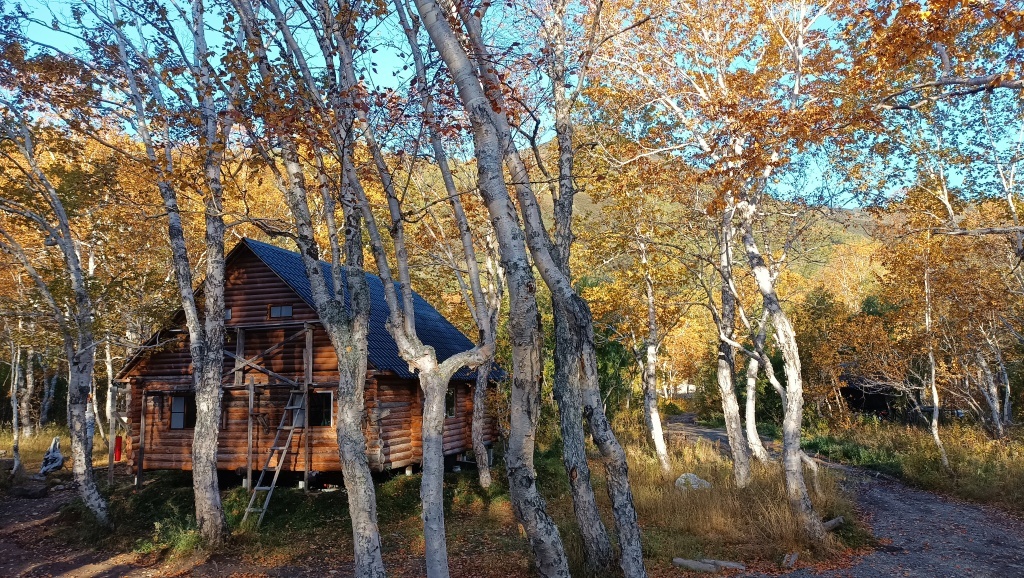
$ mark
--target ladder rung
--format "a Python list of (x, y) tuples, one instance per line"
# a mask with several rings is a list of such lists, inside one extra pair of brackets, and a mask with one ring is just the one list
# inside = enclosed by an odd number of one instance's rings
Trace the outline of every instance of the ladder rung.
[(256, 486), (255, 488), (254, 486), (254, 491), (269, 491), (273, 489), (271, 486)]
[(286, 446), (272, 446), (269, 451), (282, 451), (288, 449), (288, 447)]
[(262, 512), (265, 510), (262, 508), (248, 508), (247, 507), (246, 512)]
[(285, 408), (287, 410), (300, 409), (303, 407), (300, 403), (300, 405), (286, 405)]
[(288, 426), (282, 426), (278, 429), (285, 430), (303, 429), (304, 425), (290, 425)]

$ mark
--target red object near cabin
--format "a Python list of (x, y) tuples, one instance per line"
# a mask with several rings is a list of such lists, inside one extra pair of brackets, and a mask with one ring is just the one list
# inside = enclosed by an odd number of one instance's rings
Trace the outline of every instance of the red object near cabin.
[(114, 461), (117, 462), (121, 461), (122, 457), (122, 436), (118, 434), (115, 438), (114, 455)]

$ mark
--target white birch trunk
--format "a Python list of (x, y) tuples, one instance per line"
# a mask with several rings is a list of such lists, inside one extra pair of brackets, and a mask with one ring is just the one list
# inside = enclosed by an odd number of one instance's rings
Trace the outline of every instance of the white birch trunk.
[(95, 313), (81, 262), (76, 249), (69, 218), (59, 194), (37, 162), (34, 137), (22, 112), (12, 108), (15, 128), (8, 125), (3, 129), (9, 139), (18, 149), (27, 166), (21, 168), (31, 175), (30, 186), (46, 209), (45, 215), (26, 209), (14, 209), (6, 202), (4, 209), (29, 218), (60, 250), (65, 275), (71, 292), (70, 303), (59, 305), (42, 277), (35, 268), (22, 247), (9, 232), (0, 227), (0, 247), (15, 258), (33, 281), (59, 328), (69, 365), (68, 419), (71, 436), (73, 475), (83, 501), (101, 525), (108, 525), (106, 502), (97, 490), (92, 471), (92, 441), (86, 433), (87, 397), (92, 386), (95, 352), (95, 343), (92, 330), (95, 319)]
[[(648, 333), (644, 348), (645, 359), (642, 363), (643, 377), (643, 390), (645, 422), (663, 472), (668, 474), (671, 469), (670, 461), (657, 402), (657, 367), (660, 338), (658, 328), (653, 280), (648, 269), (645, 273), (645, 290), (648, 313)], [(642, 265), (647, 266), (646, 247), (641, 244)]]
[(20, 415), (19, 399), (20, 395), (21, 367), (20, 360), (21, 352), (21, 348), (12, 341), (11, 346), (11, 361), (10, 368), (11, 374), (10, 401), (12, 412), (12, 445), (13, 465), (11, 471), (12, 474), (16, 474), (21, 468), (20, 445), (20, 437), (21, 433), (20, 424)]
[[(558, 253), (553, 247), (544, 225), (537, 199), (532, 190), (528, 171), (520, 156), (513, 140), (500, 80), (494, 68), (480, 28), (481, 17), (462, 6), (459, 11), (474, 50), (482, 87), (487, 86), (487, 91), (483, 94), (490, 106), (480, 111), (488, 114), (490, 123), (496, 130), (505, 164), (511, 176), (525, 229), (525, 240), (534, 263), (551, 292), (555, 305), (555, 315), (564, 320), (574, 340), (561, 343), (556, 342), (556, 362), (570, 364), (577, 373), (583, 401), (583, 416), (593, 440), (601, 453), (621, 551), (620, 566), (627, 578), (646, 577), (639, 527), (628, 478), (628, 465), (622, 448), (609, 425), (599, 388), (593, 322), (588, 305), (574, 290)], [(571, 180), (571, 174), (560, 170), (560, 176)], [(563, 239), (571, 239), (571, 233), (565, 233)]]
[(104, 358), (107, 381), (107, 396), (105, 408), (106, 418), (110, 424), (115, 424), (117, 420), (115, 416), (117, 400), (117, 389), (114, 382), (115, 376), (109, 334), (105, 342), (104, 354)]
[(29, 346), (26, 352), (24, 364), (24, 381), (25, 387), (22, 393), (19, 401), (20, 405), (20, 413), (21, 433), (22, 437), (32, 437), (34, 432), (31, 408), (34, 395), (35, 385), (35, 367), (36, 355), (33, 347)]
[(977, 351), (975, 357), (979, 366), (980, 372), (978, 382), (979, 388), (989, 408), (992, 425), (998, 439), (1002, 439), (1005, 435), (1004, 425), (1002, 419), (1002, 410), (998, 384), (989, 364), (984, 355), (979, 351)]
[(99, 411), (98, 400), (98, 396), (97, 377), (94, 372), (92, 383), (92, 388), (89, 397), (89, 412), (90, 418), (94, 423), (94, 430), (98, 432), (102, 441), (107, 442), (106, 432), (103, 426), (103, 422)]
[(719, 239), (719, 270), (721, 278), (721, 291), (720, 334), (716, 376), (722, 403), (723, 414), (733, 462), (734, 479), (737, 487), (743, 488), (749, 485), (751, 478), (749, 445), (743, 430), (743, 424), (734, 382), (735, 368), (735, 349), (731, 343), (735, 335), (736, 297), (733, 291), (732, 256), (732, 245), (734, 233), (734, 207), (728, 206), (723, 213)]
[(501, 138), (491, 121), (490, 103), (483, 90), (477, 71), (440, 8), (434, 0), (415, 0), (422, 22), (455, 81), (459, 96), (472, 124), (480, 191), (495, 229), (509, 290), (513, 372), (510, 434), (506, 462), (513, 508), (530, 541), (538, 571), (543, 576), (569, 577), (567, 561), (557, 527), (545, 511), (546, 505), (536, 486), (536, 473), (533, 466), (534, 438), (540, 410), (540, 382), (542, 370), (539, 316), (535, 295), (536, 285), (528, 260), (522, 231), (518, 225), (515, 208), (508, 195), (502, 170)]
[(757, 384), (757, 377), (761, 363), (754, 357), (750, 357), (748, 361), (746, 377), (745, 423), (747, 440), (753, 456), (762, 463), (768, 463), (772, 460), (763, 444), (757, 429), (756, 412)]
[[(923, 278), (925, 298), (925, 328), (928, 340), (929, 381), (928, 385), (932, 404), (932, 413), (929, 423), (929, 429), (940, 455), (941, 463), (948, 474), (952, 472), (947, 454), (939, 432), (940, 403), (939, 394), (936, 382), (936, 363), (934, 349), (934, 339), (932, 332), (931, 292), (929, 253), (925, 253), (925, 268)], [(929, 234), (928, 243), (931, 241)]]
[[(375, 489), (366, 453), (367, 448), (363, 430), (365, 411), (364, 393), (367, 365), (367, 343), (370, 312), (369, 290), (363, 269), (361, 212), (351, 190), (350, 171), (345, 166), (339, 198), (344, 214), (344, 230), (339, 234), (333, 212), (336, 203), (321, 180), (321, 193), (324, 198), (326, 219), (332, 251), (330, 289), (319, 261), (319, 249), (315, 241), (304, 178), (294, 142), (288, 137), (281, 138), (283, 171), (277, 169), (277, 162), (264, 147), (261, 151), (275, 175), (297, 228), (295, 239), (310, 286), (315, 308), (337, 356), (339, 375), (336, 434), (352, 527), (355, 576), (381, 578), (386, 575), (382, 559), (382, 549), (377, 516)], [(260, 32), (263, 28), (250, 2), (232, 1), (239, 15), (248, 48), (254, 53), (256, 66), (263, 81), (275, 86), (278, 80), (268, 58), (265, 44)], [(346, 136), (336, 134), (335, 127), (329, 127), (343, 156)], [(291, 128), (282, 125), (281, 134), (288, 135)], [(268, 122), (273, 126), (281, 120), (272, 117)], [(337, 119), (341, 124), (351, 117), (346, 115)], [(269, 3), (272, 11), (280, 12), (275, 3)]]
[[(467, 303), (480, 333), (479, 347), (493, 347), (496, 330), (496, 319), (488, 309), (488, 301), (485, 297), (471, 229), (452, 175), (438, 126), (431, 89), (426, 74), (426, 67), (417, 36), (417, 28), (413, 26), (407, 15), (403, 0), (394, 0), (394, 4), (407, 38), (414, 62), (421, 100), (424, 111), (424, 123), (427, 129), (435, 161), (439, 168), (446, 193), (458, 226), (471, 291), (472, 303)], [(481, 487), (489, 488), (491, 479), (487, 450), (484, 440), (488, 382), (492, 362), (488, 359), (477, 370), (471, 430), (472, 442), (478, 470), (478, 477)]]
[(816, 513), (810, 500), (803, 474), (802, 458), (804, 454), (800, 446), (803, 411), (803, 394), (801, 368), (796, 336), (791, 323), (782, 308), (774, 286), (773, 278), (757, 246), (753, 231), (754, 206), (746, 202), (736, 208), (742, 224), (742, 238), (748, 261), (756, 283), (775, 330), (776, 341), (782, 353), (787, 383), (783, 424), (783, 464), (785, 473), (787, 496), (791, 508), (808, 536), (817, 541), (823, 540), (826, 534), (821, 520)]

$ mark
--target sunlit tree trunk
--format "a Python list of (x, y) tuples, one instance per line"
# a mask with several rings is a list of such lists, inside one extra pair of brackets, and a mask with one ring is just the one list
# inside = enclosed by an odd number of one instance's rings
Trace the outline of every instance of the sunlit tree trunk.
[[(747, 441), (753, 456), (762, 463), (767, 463), (771, 461), (769, 454), (763, 444), (757, 429), (756, 411), (757, 391), (757, 379), (761, 364), (756, 356), (750, 356), (747, 363), (746, 378), (745, 420)], [(754, 352), (759, 353), (763, 351), (766, 337), (767, 309), (761, 320), (761, 324), (754, 338)], [(766, 367), (765, 371), (771, 371), (771, 367)]]
[[(207, 19), (203, 0), (193, 0), (175, 13), (182, 19), (164, 27), (154, 26), (152, 33), (159, 35), (156, 43), (146, 37), (134, 42), (124, 29), (139, 16), (132, 5), (109, 0), (108, 13), (101, 15), (98, 6), (87, 5), (107, 28), (115, 49), (109, 53), (120, 68), (124, 81), (122, 86), (138, 137), (143, 145), (148, 163), (155, 176), (167, 217), (167, 234), (172, 256), (172, 267), (188, 333), (197, 410), (191, 453), (196, 520), (202, 537), (209, 546), (219, 545), (224, 539), (225, 521), (217, 477), (217, 451), (221, 413), (221, 389), (224, 348), (224, 238), (225, 230), (221, 166), (234, 119), (231, 98), (225, 96), (210, 62), (206, 36)], [(175, 140), (171, 133), (171, 115), (184, 115), (195, 128), (202, 176), (205, 234), (203, 241), (206, 265), (202, 289), (206, 307), (201, 311), (197, 303), (192, 269), (179, 202), (176, 163), (182, 162), (172, 150)], [(190, 93), (185, 100), (191, 108), (174, 111), (163, 95), (172, 79), (152, 66), (153, 56), (148, 52), (162, 41), (171, 44), (191, 44), (191, 58), (182, 53), (190, 84), (179, 88)]]
[(924, 284), (925, 308), (924, 313), (925, 329), (928, 341), (928, 352), (929, 370), (928, 385), (932, 406), (932, 410), (929, 425), (930, 432), (938, 450), (942, 464), (947, 473), (951, 471), (949, 460), (939, 432), (940, 404), (939, 394), (936, 382), (936, 362), (934, 348), (934, 337), (932, 333), (931, 288), (929, 252), (931, 239), (929, 234), (927, 241), (928, 245), (926, 248), (923, 279)]
[(510, 307), (510, 326), (513, 369), (509, 444), (506, 454), (506, 465), (513, 508), (530, 541), (538, 572), (543, 576), (569, 576), (568, 564), (557, 527), (546, 513), (546, 504), (536, 487), (536, 473), (533, 465), (534, 439), (540, 408), (540, 382), (543, 369), (541, 357), (541, 337), (536, 297), (536, 283), (526, 253), (525, 240), (506, 186), (502, 168), (502, 140), (491, 119), (490, 103), (483, 89), (478, 72), (438, 4), (433, 0), (416, 0), (415, 3), (424, 26), (455, 81), (459, 96), (472, 124), (480, 193), (491, 217), (498, 243), (509, 291)]
[[(648, 269), (644, 274), (647, 311), (648, 334), (644, 344), (642, 374), (645, 424), (663, 472), (668, 473), (671, 467), (657, 401), (657, 373), (658, 351), (661, 339), (659, 335), (655, 302), (654, 286), (651, 273)], [(641, 247), (642, 266), (648, 266), (645, 248)]]
[(783, 420), (783, 463), (788, 501), (793, 512), (807, 535), (818, 542), (824, 539), (826, 531), (810, 500), (803, 473), (803, 452), (800, 445), (803, 413), (803, 391), (800, 360), (795, 332), (788, 317), (782, 309), (774, 284), (773, 278), (756, 243), (752, 222), (756, 208), (746, 201), (736, 208), (742, 224), (742, 240), (750, 268), (775, 331), (776, 342), (782, 354), (786, 379), (785, 410)]
[(21, 349), (12, 339), (11, 345), (10, 382), (10, 401), (12, 412), (12, 448), (13, 464), (11, 470), (12, 474), (17, 473), (21, 468), (20, 443), (21, 431), (20, 424), (21, 414), (19, 404), (21, 375), (22, 371), (20, 363)]
[(106, 337), (104, 345), (104, 358), (107, 381), (107, 395), (105, 407), (106, 418), (109, 424), (116, 424), (111, 426), (111, 432), (116, 431), (116, 427), (117, 389), (114, 382), (115, 375), (110, 341), (112, 337), (108, 334)]
[[(273, 173), (292, 216), (296, 232), (294, 237), (310, 286), (315, 309), (338, 359), (339, 383), (336, 402), (337, 412), (336, 435), (352, 528), (355, 576), (381, 578), (387, 575), (383, 563), (374, 484), (367, 457), (367, 447), (363, 432), (370, 310), (370, 295), (363, 262), (362, 242), (363, 232), (362, 213), (354, 191), (353, 172), (348, 164), (343, 165), (341, 189), (338, 194), (343, 216), (343, 223), (340, 231), (335, 218), (337, 204), (321, 173), (320, 178), (324, 215), (332, 257), (329, 280), (325, 278), (316, 241), (303, 170), (299, 163), (298, 148), (285, 125), (278, 127), (284, 136), (280, 139), (282, 170), (261, 141), (254, 142)], [(275, 87), (279, 81), (270, 63), (261, 33), (262, 26), (249, 2), (232, 1), (239, 15), (247, 46), (254, 53), (257, 70), (265, 83)], [(342, 148), (351, 145), (346, 134), (337, 145)], [(268, 120), (272, 125), (283, 121), (272, 114)], [(337, 119), (342, 123), (350, 117)]]
[[(427, 79), (425, 63), (417, 34), (418, 29), (408, 17), (403, 0), (394, 0), (394, 5), (407, 38), (414, 62), (424, 118), (435, 162), (438, 166), (447, 196), (455, 218), (466, 264), (466, 276), (469, 282), (471, 302), (467, 299), (473, 319), (479, 331), (478, 347), (493, 349), (497, 320), (484, 292), (471, 228), (452, 175), (437, 119), (431, 87)], [(491, 482), (488, 454), (484, 439), (487, 411), (487, 394), (492, 361), (488, 358), (477, 369), (471, 429), (472, 443), (481, 487), (488, 488)], [(460, 283), (464, 286), (463, 277), (458, 272)]]
[(24, 360), (24, 382), (25, 386), (19, 400), (20, 406), (20, 413), (21, 435), (24, 437), (31, 437), (34, 433), (34, 423), (32, 419), (32, 400), (34, 396), (35, 382), (36, 353), (32, 346), (28, 346)]
[[(294, 143), (284, 138), (283, 157), (286, 171), (280, 189), (284, 194), (296, 227), (295, 238), (311, 288), (312, 296), (320, 319), (338, 358), (339, 375), (337, 437), (352, 526), (356, 576), (379, 578), (385, 576), (377, 515), (375, 490), (366, 454), (366, 441), (362, 431), (365, 412), (364, 388), (366, 378), (370, 308), (369, 288), (363, 268), (362, 243), (362, 215), (352, 190), (349, 170), (344, 173), (341, 197), (344, 215), (344, 232), (339, 232), (332, 225), (330, 233), (332, 248), (344, 244), (345, 263), (344, 274), (339, 262), (340, 251), (333, 251), (332, 282), (336, 288), (345, 287), (350, 303), (346, 308), (345, 292), (336, 290), (332, 297), (321, 266), (302, 171)], [(242, 20), (250, 34), (253, 30), (251, 13), (245, 13)], [(261, 71), (269, 79), (270, 70), (261, 56)], [(255, 35), (250, 35), (250, 41), (259, 41)]]
[(721, 279), (721, 292), (720, 331), (716, 374), (722, 403), (723, 413), (733, 461), (733, 472), (737, 487), (743, 488), (749, 485), (751, 477), (750, 464), (750, 449), (745, 435), (734, 381), (735, 369), (735, 349), (731, 342), (735, 336), (736, 298), (733, 288), (732, 259), (732, 247), (734, 232), (734, 207), (728, 206), (723, 213), (719, 239), (719, 268)]
[(69, 217), (60, 195), (37, 160), (36, 144), (26, 114), (11, 102), (2, 101), (8, 113), (0, 127), (6, 139), (16, 147), (25, 164), (19, 169), (28, 176), (28, 190), (38, 197), (44, 212), (38, 212), (16, 201), (0, 197), (0, 209), (23, 218), (34, 225), (59, 250), (69, 298), (58, 302), (40, 273), (36, 270), (24, 249), (6, 229), (0, 227), (0, 249), (12, 256), (31, 279), (58, 327), (69, 364), (69, 428), (71, 433), (72, 471), (81, 499), (102, 526), (109, 522), (106, 500), (99, 494), (92, 472), (92, 441), (86, 430), (87, 398), (92, 386), (96, 344), (93, 332), (95, 311), (83, 267), (76, 248)]
[(976, 351), (975, 355), (980, 371), (978, 382), (982, 397), (985, 399), (990, 411), (990, 419), (997, 438), (1001, 439), (1005, 436), (1005, 432), (1002, 417), (1001, 401), (997, 379), (984, 355), (980, 351)]
[[(561, 247), (553, 247), (543, 222), (537, 198), (532, 189), (531, 178), (514, 142), (507, 114), (508, 108), (481, 29), (482, 12), (469, 10), (462, 5), (459, 15), (473, 47), (477, 66), (489, 105), (485, 111), (496, 131), (505, 165), (510, 174), (525, 232), (525, 240), (536, 267), (552, 295), (555, 305), (553, 314), (565, 321), (573, 339), (559, 348), (556, 340), (556, 363), (566, 363), (577, 376), (582, 394), (584, 422), (588, 427), (592, 439), (601, 453), (621, 551), (620, 566), (628, 578), (646, 576), (643, 558), (640, 532), (628, 476), (628, 466), (624, 450), (612, 430), (606, 415), (598, 381), (593, 319), (588, 304), (575, 292), (570, 278), (560, 264), (563, 253)], [(560, 178), (572, 179), (571, 166), (567, 170), (560, 167)]]

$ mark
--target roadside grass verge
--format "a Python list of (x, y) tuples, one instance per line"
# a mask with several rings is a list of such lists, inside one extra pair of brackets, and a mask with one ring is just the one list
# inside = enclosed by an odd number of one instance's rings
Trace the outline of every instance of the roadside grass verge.
[(867, 419), (860, 419), (846, 427), (819, 427), (809, 433), (804, 442), (805, 449), (826, 459), (872, 469), (901, 479), (914, 486), (978, 502), (994, 504), (1018, 513), (1024, 513), (1024, 432), (1019, 428), (1011, 429), (1006, 439), (994, 440), (978, 427), (958, 423), (942, 427), (940, 433), (949, 457), (952, 474), (945, 471), (930, 433), (924, 428), (883, 422)]

